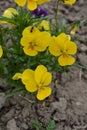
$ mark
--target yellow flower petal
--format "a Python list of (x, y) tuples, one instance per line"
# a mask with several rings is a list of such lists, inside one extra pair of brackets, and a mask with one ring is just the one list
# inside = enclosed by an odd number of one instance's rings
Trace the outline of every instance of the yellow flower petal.
[(0, 58), (2, 56), (3, 52), (1, 45), (0, 46)]
[(77, 1), (75, 0), (64, 0), (64, 2), (62, 3), (66, 4), (70, 4), (71, 5), (75, 3)]
[(31, 47), (31, 45), (27, 46), (23, 46), (25, 47), (23, 49), (25, 54), (30, 56), (34, 56), (38, 54), (38, 53), (34, 48), (34, 46)]
[(38, 0), (37, 2), (38, 4), (42, 4), (46, 2), (50, 2), (50, 0)]
[(40, 32), (38, 29), (38, 28), (31, 26), (27, 27), (23, 30), (22, 36), (23, 35), (24, 36), (28, 36), (32, 34), (36, 34)]
[[(9, 18), (12, 18), (13, 16), (13, 14), (18, 14), (17, 10), (13, 8), (9, 8), (5, 10), (2, 16)], [(1, 19), (0, 24), (8, 24), (12, 26), (14, 26), (14, 25), (5, 21), (2, 21)]]
[[(45, 32), (41, 32), (37, 34), (36, 33), (35, 39), (36, 41), (35, 42), (36, 44), (35, 49), (40, 52), (45, 51), (48, 46), (50, 42), (50, 34), (49, 33), (44, 31)], [(43, 37), (44, 35), (44, 39)]]
[(42, 29), (46, 30), (50, 30), (50, 23), (48, 21), (44, 20), (41, 20), (43, 21), (39, 24), (38, 29), (40, 30), (44, 30)]
[(26, 4), (26, 0), (14, 0), (15, 4), (16, 3), (20, 6), (24, 6)]
[(34, 40), (34, 36), (30, 34), (29, 36), (24, 36), (22, 37), (20, 42), (22, 46), (28, 46), (30, 42), (31, 44), (32, 40), (33, 38)]
[(62, 53), (61, 54), (61, 49), (59, 47), (57, 43), (58, 43), (58, 42), (55, 36), (54, 35), (51, 39), (51, 42), (49, 46), (49, 51), (52, 55), (57, 56), (61, 55)]
[(11, 18), (13, 17), (13, 14), (18, 14), (17, 10), (13, 8), (9, 8), (5, 10), (3, 14), (4, 17)]
[(42, 77), (41, 82), (44, 86), (46, 86), (50, 84), (52, 80), (52, 76), (50, 72), (45, 72), (44, 76)]
[(12, 78), (13, 80), (17, 80), (22, 78), (22, 74), (20, 73), (16, 73)]
[(35, 10), (37, 8), (37, 4), (35, 0), (28, 0), (28, 9), (31, 10)]
[(30, 78), (30, 83), (26, 84), (25, 86), (26, 90), (32, 93), (33, 92), (37, 91), (37, 84), (36, 86), (35, 82), (33, 82)]
[(71, 30), (70, 34), (74, 35), (79, 29), (79, 28), (76, 24), (72, 30)]
[[(45, 32), (41, 32), (36, 28), (28, 27), (24, 29), (23, 33), (23, 37), (22, 37), (20, 42), (23, 47), (24, 45), (23, 51), (24, 49), (25, 54), (32, 56), (34, 56), (38, 54), (38, 50), (40, 52), (45, 51), (50, 42), (50, 34), (48, 32), (44, 31)], [(44, 40), (43, 38), (44, 35)]]
[(77, 50), (77, 46), (74, 42), (70, 41), (68, 41), (64, 44), (66, 44), (66, 46), (65, 50), (67, 54), (72, 54), (70, 55), (76, 54)]
[(38, 85), (39, 84), (40, 84), (42, 80), (42, 78), (47, 71), (47, 68), (45, 67), (46, 66), (40, 65), (36, 68), (35, 73), (35, 79)]
[(70, 36), (65, 34), (66, 33), (62, 33), (56, 37), (57, 45), (60, 49), (60, 51), (66, 50), (65, 49), (67, 41), (70, 41)]
[(28, 9), (31, 10), (35, 10), (37, 8), (37, 4), (41, 4), (45, 2), (49, 2), (51, 0), (15, 0), (13, 1), (19, 5), (20, 6), (24, 6), (27, 2)]
[(61, 55), (58, 59), (59, 64), (62, 66), (70, 65), (74, 64), (75, 60), (75, 58), (71, 56), (67, 55)]
[(30, 29), (31, 31), (32, 27), (27, 27), (23, 30), (22, 34), (23, 36), (27, 36), (28, 37), (30, 33)]
[(57, 56), (61, 55), (63, 50), (64, 50), (65, 46), (65, 42), (70, 40), (70, 36), (65, 34), (66, 33), (62, 33), (56, 37), (54, 35), (51, 39), (51, 42), (49, 46), (49, 50), (52, 55)]
[(22, 35), (24, 36), (22, 37), (20, 42), (22, 46), (27, 46), (31, 43), (35, 42), (35, 36), (37, 38), (38, 33), (40, 33), (40, 32), (37, 28), (33, 28), (31, 25), (30, 27), (26, 27), (23, 32)]
[(70, 36), (65, 34), (66, 33), (62, 33), (58, 35), (57, 38), (63, 41), (70, 40)]
[(51, 95), (52, 89), (48, 87), (45, 87), (41, 88), (39, 91), (38, 89), (37, 98), (39, 100), (43, 100), (49, 96)]
[(34, 80), (33, 75), (34, 77), (34, 71), (30, 69), (25, 69), (22, 75), (22, 80), (23, 84), (26, 84), (30, 82), (29, 79), (30, 79)]
[(22, 76), (22, 81), (24, 85), (25, 83), (25, 87), (27, 91), (31, 92), (35, 92), (37, 90), (37, 86), (36, 82), (34, 78), (34, 71), (30, 69), (26, 69), (23, 73)]

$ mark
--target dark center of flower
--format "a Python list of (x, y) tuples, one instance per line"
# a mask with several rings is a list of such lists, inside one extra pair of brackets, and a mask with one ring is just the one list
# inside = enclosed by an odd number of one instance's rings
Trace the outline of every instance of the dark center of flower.
[(61, 50), (62, 55), (66, 55), (67, 56), (68, 55), (67, 51), (68, 52), (67, 48), (66, 50)]
[(30, 42), (28, 48), (29, 49), (34, 50), (34, 47), (38, 45), (34, 42)]
[(40, 82), (38, 85), (38, 90), (45, 88), (44, 87), (44, 83)]

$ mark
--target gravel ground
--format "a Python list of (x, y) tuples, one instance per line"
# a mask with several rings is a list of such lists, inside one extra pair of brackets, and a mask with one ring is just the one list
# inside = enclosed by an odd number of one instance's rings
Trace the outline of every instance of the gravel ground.
[[(35, 129), (31, 122), (31, 119), (35, 119), (39, 122), (41, 126), (40, 130), (45, 130), (46, 127), (50, 120), (54, 120), (56, 124), (55, 129), (53, 130), (87, 130), (87, 69), (83, 69), (75, 66), (72, 66), (70, 72), (66, 72), (54, 74), (55, 76), (55, 83), (53, 93), (44, 103), (44, 101), (40, 102), (39, 101), (31, 102), (25, 98), (23, 98), (17, 94), (11, 98), (7, 99), (4, 98), (4, 95), (10, 90), (4, 89), (3, 89), (1, 85), (0, 89), (0, 130), (35, 130)], [(77, 20), (84, 21), (82, 20), (87, 20), (86, 11), (87, 13), (87, 1), (85, 0), (78, 0), (75, 5), (71, 6), (66, 6), (60, 5), (59, 8), (59, 14), (60, 22), (64, 17), (70, 23)], [(76, 56), (77, 60), (81, 63), (80, 64), (87, 68), (87, 23), (85, 23), (76, 34), (77, 37), (81, 39), (81, 42), (77, 42), (78, 48), (78, 52)], [(11, 0), (5, 1), (7, 0), (2, 0), (4, 1), (0, 1), (0, 14), (2, 14), (3, 10), (9, 7), (16, 7), (16, 4)], [(48, 4), (44, 4), (44, 8), (48, 9), (49, 7), (49, 16), (53, 15), (55, 12), (55, 1), (52, 1), (52, 2)], [(45, 102), (45, 106), (43, 105)]]

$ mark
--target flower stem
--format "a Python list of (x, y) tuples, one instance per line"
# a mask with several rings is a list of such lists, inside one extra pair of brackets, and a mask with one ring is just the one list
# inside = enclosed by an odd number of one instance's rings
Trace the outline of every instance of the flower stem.
[(56, 23), (56, 32), (58, 32), (58, 10), (59, 0), (57, 0), (56, 3), (56, 13), (55, 17)]

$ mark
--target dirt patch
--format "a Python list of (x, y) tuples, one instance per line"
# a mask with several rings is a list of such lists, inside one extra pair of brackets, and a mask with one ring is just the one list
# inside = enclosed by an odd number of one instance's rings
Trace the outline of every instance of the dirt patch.
[[(54, 85), (53, 94), (48, 98), (44, 101), (40, 102), (36, 100), (34, 101), (36, 102), (32, 102), (26, 97), (24, 98), (19, 95), (21, 94), (16, 94), (16, 95), (10, 98), (5, 100), (3, 96), (4, 95), (8, 92), (10, 88), (7, 89), (0, 87), (0, 130), (35, 130), (35, 129), (31, 122), (31, 118), (36, 120), (40, 123), (41, 127), (41, 129), (39, 130), (45, 130), (46, 127), (50, 121), (50, 120), (54, 120), (56, 124), (55, 129), (53, 130), (87, 130), (87, 68), (87, 23), (85, 23), (81, 28), (76, 35), (79, 39), (80, 37), (80, 42), (77, 43), (78, 47), (78, 53), (76, 57), (79, 63), (85, 67), (82, 68), (74, 66), (71, 68), (69, 72), (63, 72), (61, 75), (60, 73), (54, 74), (55, 76), (54, 81)], [(68, 22), (71, 23), (74, 21), (79, 20), (87, 20), (86, 14), (87, 10), (87, 1), (85, 0), (78, 0), (75, 5), (71, 6), (66, 6), (61, 5), (59, 8), (60, 12), (59, 11), (60, 20), (63, 18), (67, 19)], [(0, 10), (1, 8), (0, 15), (2, 11), (8, 7), (15, 7), (16, 5), (10, 0), (9, 1), (3, 0), (4, 1), (0, 1)], [(44, 8), (48, 8), (48, 6), (50, 7), (49, 10), (50, 15), (55, 13), (55, 9), (55, 5), (54, 7), (55, 2), (53, 2), (48, 5), (46, 4), (45, 3)]]

